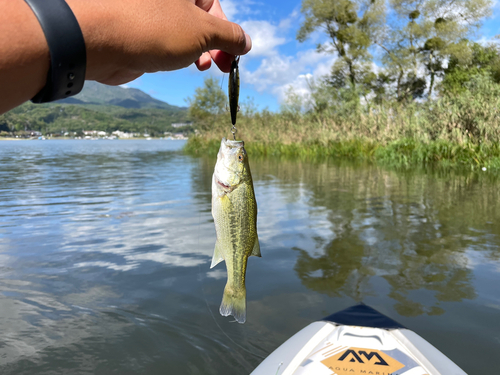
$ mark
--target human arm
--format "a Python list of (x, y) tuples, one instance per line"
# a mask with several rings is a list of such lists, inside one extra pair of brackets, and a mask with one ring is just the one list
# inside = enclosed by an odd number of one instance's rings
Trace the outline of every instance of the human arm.
[[(85, 39), (87, 55), (86, 79), (114, 85), (126, 83), (148, 72), (165, 71), (183, 68), (195, 62), (200, 70), (208, 69), (212, 59), (224, 73), (229, 71), (233, 56), (247, 53), (251, 47), (251, 41), (239, 26), (226, 20), (217, 0), (66, 0), (77, 19)], [(0, 85), (0, 114), (32, 98), (45, 84), (50, 62), (49, 49), (40, 25), (33, 12), (23, 0), (0, 0)]]

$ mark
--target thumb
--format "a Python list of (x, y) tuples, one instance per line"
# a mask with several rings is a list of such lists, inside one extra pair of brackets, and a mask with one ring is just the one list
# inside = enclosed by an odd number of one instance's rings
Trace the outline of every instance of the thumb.
[(252, 43), (250, 38), (239, 25), (207, 14), (207, 48), (210, 50), (220, 50), (232, 55), (243, 55), (249, 52), (252, 46)]

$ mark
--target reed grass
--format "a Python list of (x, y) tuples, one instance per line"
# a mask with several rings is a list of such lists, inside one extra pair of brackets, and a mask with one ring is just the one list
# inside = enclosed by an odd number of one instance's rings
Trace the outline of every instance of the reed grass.
[[(237, 139), (243, 139), (247, 150), (251, 155), (308, 158), (345, 158), (374, 161), (378, 163), (404, 167), (436, 165), (450, 167), (483, 168), (500, 169), (500, 86), (479, 78), (470, 88), (459, 96), (442, 98), (421, 103), (387, 103), (376, 106), (358, 106), (356, 110), (348, 112), (337, 108), (331, 108), (320, 113), (300, 111), (285, 107), (278, 114), (267, 111), (239, 115), (237, 125)], [(229, 114), (224, 114), (217, 117), (213, 123), (198, 135), (190, 138), (186, 146), (186, 151), (191, 154), (216, 154), (222, 137), (231, 138)]]

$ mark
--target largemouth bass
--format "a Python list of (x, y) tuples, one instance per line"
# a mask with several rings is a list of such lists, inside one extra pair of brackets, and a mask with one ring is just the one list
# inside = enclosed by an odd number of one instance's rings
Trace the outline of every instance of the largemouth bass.
[(212, 268), (220, 262), (225, 259), (228, 278), (220, 308), (220, 312), (222, 316), (232, 315), (240, 323), (244, 323), (246, 319), (246, 297), (245, 278), (248, 256), (261, 256), (257, 232), (257, 207), (249, 164), (243, 141), (232, 141), (222, 138), (212, 181), (212, 215), (214, 219), (217, 237), (211, 267)]

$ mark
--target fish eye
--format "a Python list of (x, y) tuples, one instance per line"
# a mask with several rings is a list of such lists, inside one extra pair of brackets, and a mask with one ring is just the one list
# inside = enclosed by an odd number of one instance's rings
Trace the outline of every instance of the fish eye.
[(242, 155), (238, 155), (240, 156), (238, 157), (241, 162), (243, 160), (243, 156)]

